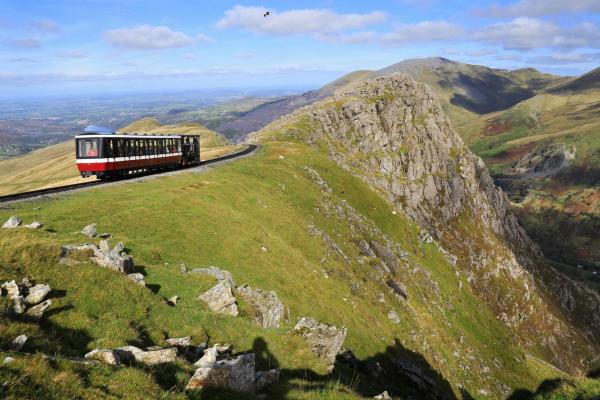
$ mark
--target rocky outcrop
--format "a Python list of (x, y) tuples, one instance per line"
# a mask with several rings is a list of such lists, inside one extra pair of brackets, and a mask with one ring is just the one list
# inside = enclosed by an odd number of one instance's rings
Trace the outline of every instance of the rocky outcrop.
[(22, 226), (22, 221), (19, 217), (15, 216), (11, 216), (3, 225), (2, 227), (6, 229), (15, 229), (21, 227), (31, 229), (39, 229), (43, 227), (45, 225), (41, 222), (37, 221), (35, 221), (29, 224), (23, 225)]
[(165, 342), (171, 346), (179, 348), (187, 348), (191, 346), (192, 346), (192, 340), (190, 336), (186, 336), (188, 337), (175, 338), (171, 338), (167, 339), (166, 340)]
[(186, 267), (185, 271), (189, 273), (196, 274), (200, 274), (212, 276), (216, 278), (219, 282), (223, 282), (232, 288), (236, 287), (235, 286), (235, 282), (232, 275), (229, 271), (218, 268), (218, 267), (211, 266), (206, 268), (195, 268), (188, 272)]
[(236, 300), (232, 292), (231, 286), (225, 281), (222, 281), (198, 297), (200, 300), (204, 301), (212, 312), (233, 316), (238, 316), (238, 310)]
[(279, 327), (280, 323), (284, 318), (285, 312), (285, 308), (283, 304), (279, 299), (274, 291), (267, 291), (257, 288), (252, 289), (247, 283), (237, 288), (236, 291), (241, 297), (249, 303), (254, 310), (254, 318), (257, 323), (263, 327), (268, 328), (275, 328)]
[(126, 276), (126, 277), (135, 283), (141, 286), (145, 287), (145, 284), (144, 275), (140, 273), (132, 273), (127, 275)]
[(245, 393), (253, 393), (276, 381), (279, 377), (279, 370), (260, 371), (256, 371), (255, 364), (255, 356), (252, 352), (247, 354), (243, 354), (235, 358), (215, 361), (206, 361), (197, 369), (187, 385), (187, 390), (206, 388), (226, 388), (235, 391)]
[(62, 246), (62, 250), (60, 262), (63, 264), (70, 265), (78, 264), (80, 262), (73, 258), (73, 255), (78, 253), (88, 255), (90, 260), (96, 264), (102, 267), (118, 271), (124, 274), (131, 274), (134, 267), (133, 258), (124, 250), (125, 248), (122, 242), (118, 242), (113, 249), (107, 240), (102, 240), (98, 246), (89, 243), (78, 245), (68, 245)]
[(385, 391), (380, 394), (376, 396), (373, 397), (373, 399), (382, 400), (392, 400), (392, 397), (387, 393), (389, 392)]
[(16, 351), (21, 351), (28, 339), (29, 338), (25, 335), (19, 335), (18, 337), (14, 339), (11, 343), (11, 350)]
[(21, 225), (22, 221), (19, 217), (15, 216), (11, 216), (3, 225), (2, 227), (8, 229), (13, 229), (17, 228)]
[(518, 161), (510, 168), (505, 173), (514, 178), (522, 178), (545, 177), (551, 176), (556, 174), (562, 170), (568, 167), (575, 157), (576, 152), (576, 148), (562, 143), (552, 143), (548, 144), (542, 144), (538, 146)]
[(96, 236), (97, 234), (97, 224), (93, 223), (86, 226), (81, 230), (81, 234), (82, 234), (88, 237), (88, 238), (92, 238)]
[(51, 290), (49, 285), (45, 284), (39, 284), (29, 288), (28, 294), (25, 298), (25, 303), (29, 305), (34, 305), (39, 303), (43, 301), (45, 297), (49, 294)]
[(118, 355), (112, 350), (106, 349), (95, 349), (85, 354), (84, 358), (98, 361), (105, 364), (115, 366), (120, 365), (120, 359)]
[(133, 269), (133, 259), (124, 250), (124, 246), (120, 241), (112, 250), (108, 241), (104, 240), (100, 242), (99, 248), (94, 251), (94, 255), (91, 259), (93, 262), (102, 267), (115, 270), (125, 274), (131, 273)]
[(17, 284), (15, 280), (4, 282), (0, 287), (0, 294), (6, 294), (10, 302), (10, 310), (13, 316), (18, 316), (24, 319), (36, 322), (42, 318), (44, 313), (52, 304), (51, 300), (44, 300), (51, 290), (48, 284), (44, 284), (32, 285), (26, 277), (21, 282), (21, 284)]
[(294, 327), (293, 332), (303, 337), (309, 345), (313, 353), (327, 364), (330, 371), (332, 370), (337, 355), (341, 349), (347, 333), (346, 327), (339, 328), (335, 326), (320, 323), (313, 318), (307, 317), (302, 317)]
[[(250, 137), (249, 141), (298, 140), (326, 152), (338, 165), (366, 182), (392, 205), (422, 227), (420, 246), (436, 245), (456, 270), (466, 275), (473, 291), (482, 297), (500, 320), (519, 336), (525, 347), (539, 347), (536, 332), (548, 332), (549, 337), (543, 344), (552, 361), (561, 367), (574, 371), (582, 371), (586, 367), (579, 361), (598, 351), (591, 344), (600, 342), (600, 296), (559, 273), (544, 263), (540, 250), (527, 236), (510, 211), (508, 198), (494, 183), (483, 162), (471, 152), (451, 126), (431, 89), (401, 74), (355, 83), (331, 98), (318, 102), (279, 119)], [(358, 243), (367, 258), (375, 254), (383, 261), (380, 265), (383, 274), (396, 274), (398, 257), (389, 257), (376, 244), (364, 239)], [(555, 301), (559, 293), (568, 293), (575, 299), (570, 309)], [(318, 172), (310, 167), (307, 172), (327, 194), (327, 187), (319, 182)], [(554, 158), (550, 157), (544, 168), (556, 165)]]
[(135, 362), (147, 365), (155, 365), (175, 362), (177, 357), (177, 350), (175, 347), (163, 348), (159, 348), (144, 350), (134, 346), (125, 346), (114, 350), (114, 352), (122, 362), (130, 363)]

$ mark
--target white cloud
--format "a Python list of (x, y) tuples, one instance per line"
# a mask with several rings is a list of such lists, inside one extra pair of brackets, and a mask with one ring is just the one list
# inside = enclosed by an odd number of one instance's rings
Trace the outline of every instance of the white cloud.
[(399, 24), (393, 32), (385, 34), (381, 37), (381, 42), (390, 45), (431, 41), (441, 41), (455, 39), (463, 34), (463, 29), (459, 26), (446, 21), (441, 20), (439, 21), (424, 21), (413, 24)]
[(441, 50), (447, 55), (458, 55), (462, 54), (462, 51), (460, 49), (453, 47), (448, 47)]
[(42, 20), (34, 21), (32, 25), (34, 29), (42, 33), (43, 34), (47, 34), (56, 33), (60, 32), (60, 28), (58, 24), (54, 21), (48, 19), (44, 19)]
[(201, 43), (214, 43), (215, 41), (214, 39), (202, 33), (200, 33), (196, 35), (196, 40)]
[(252, 59), (256, 58), (256, 54), (251, 52), (238, 52), (233, 54), (233, 57), (239, 59)]
[(333, 43), (354, 44), (359, 44), (366, 43), (374, 41), (377, 37), (377, 33), (370, 31), (361, 31), (353, 33), (345, 34), (320, 34), (314, 35), (319, 39), (325, 42)]
[(138, 25), (132, 28), (124, 28), (111, 30), (104, 32), (103, 36), (113, 46), (126, 49), (162, 49), (182, 47), (193, 44), (195, 40), (183, 32), (174, 31), (165, 26)]
[[(386, 14), (376, 11), (364, 14), (341, 14), (325, 9), (298, 9), (280, 12), (262, 7), (248, 7), (237, 5), (226, 11), (224, 16), (217, 23), (217, 27), (221, 29), (237, 28), (259, 33), (273, 35), (293, 35), (298, 34), (329, 35), (355, 29), (359, 29), (369, 25), (380, 23), (387, 19)], [(268, 10), (270, 15), (263, 17)]]
[(519, 17), (509, 22), (493, 24), (475, 32), (472, 36), (473, 40), (502, 45), (505, 49), (516, 50), (559, 47), (565, 48), (588, 47), (600, 47), (600, 26), (590, 22), (585, 22), (573, 27), (564, 28), (547, 21), (525, 17)]
[(40, 62), (40, 60), (35, 59), (27, 57), (16, 57), (8, 60), (9, 62), (14, 63), (18, 63), (35, 64)]
[(42, 45), (41, 41), (37, 39), (31, 38), (16, 38), (18, 39), (13, 39), (5, 41), (6, 44), (12, 47), (26, 49), (31, 49), (40, 48)]
[(470, 57), (482, 57), (486, 56), (495, 55), (499, 52), (495, 49), (483, 48), (482, 49), (478, 49), (467, 51), (464, 54)]
[(597, 62), (600, 58), (600, 53), (572, 52), (567, 52), (565, 53), (553, 53), (548, 55), (533, 57), (528, 58), (527, 61), (532, 63), (548, 65), (575, 64)]
[(65, 50), (67, 51), (62, 51), (55, 54), (56, 57), (63, 58), (72, 58), (74, 59), (85, 58), (89, 55), (80, 51), (74, 50)]
[(495, 4), (487, 8), (480, 10), (479, 14), (483, 16), (508, 17), (517, 17), (522, 16), (535, 17), (554, 14), (585, 12), (600, 12), (600, 0), (520, 0), (509, 5), (501, 5)]

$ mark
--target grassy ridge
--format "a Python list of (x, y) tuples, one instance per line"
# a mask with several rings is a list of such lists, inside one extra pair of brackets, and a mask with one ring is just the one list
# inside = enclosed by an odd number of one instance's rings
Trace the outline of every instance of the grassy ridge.
[[(139, 345), (163, 344), (166, 337), (192, 335), (195, 341), (230, 342), (239, 350), (260, 350), (260, 366), (277, 365), (283, 369), (283, 380), (272, 389), (271, 398), (355, 398), (387, 389), (399, 394), (416, 395), (414, 385), (404, 379), (368, 377), (341, 367), (339, 376), (326, 377), (324, 368), (299, 338), (286, 333), (298, 317), (308, 315), (329, 323), (348, 326), (346, 344), (361, 360), (376, 360), (393, 371), (384, 355), (402, 354), (435, 377), (437, 394), (459, 393), (458, 384), (475, 397), (483, 387), (493, 399), (505, 396), (507, 387), (534, 390), (542, 379), (556, 376), (556, 372), (525, 361), (524, 352), (481, 300), (467, 290), (468, 285), (433, 245), (419, 246), (417, 228), (399, 214), (395, 216), (387, 203), (360, 181), (315, 152), (299, 144), (275, 143), (264, 146), (256, 156), (199, 175), (188, 174), (74, 194), (53, 201), (24, 203), (11, 210), (0, 210), (0, 221), (15, 213), (28, 222), (34, 218), (45, 222), (50, 231), (0, 230), (0, 279), (29, 277), (49, 284), (55, 289), (52, 308), (42, 326), (4, 321), (0, 326), (1, 349), (20, 332), (32, 336), (25, 349), (30, 355), (16, 355), (17, 361), (0, 372), (0, 379), (7, 381), (14, 392), (30, 396), (53, 392), (54, 397), (92, 397), (107, 393), (116, 397), (131, 389), (131, 397), (185, 398), (181, 390), (193, 371), (183, 363), (163, 369), (82, 367), (63, 361), (52, 363), (34, 353), (80, 356), (93, 347), (112, 347), (131, 343)], [(279, 329), (262, 329), (250, 322), (248, 305), (241, 303), (242, 317), (213, 316), (196, 297), (214, 283), (209, 279), (180, 274), (179, 263), (194, 267), (214, 265), (230, 270), (237, 282), (275, 291), (291, 311), (292, 320)], [(360, 261), (355, 232), (344, 218), (332, 211), (345, 201), (382, 233), (399, 245), (408, 253), (409, 264), (398, 278), (407, 286), (409, 302), (397, 302), (383, 284), (373, 279), (372, 259)], [(80, 227), (93, 222), (127, 244), (150, 289), (138, 287), (118, 274), (87, 264), (71, 267), (57, 264), (60, 244), (81, 242)], [(332, 237), (350, 259), (349, 263), (308, 232), (311, 223)], [(332, 195), (325, 195), (304, 170), (305, 165), (311, 165), (332, 186)], [(168, 307), (163, 300), (175, 294), (182, 297), (176, 308)], [(386, 316), (393, 308), (402, 321), (396, 326)]]

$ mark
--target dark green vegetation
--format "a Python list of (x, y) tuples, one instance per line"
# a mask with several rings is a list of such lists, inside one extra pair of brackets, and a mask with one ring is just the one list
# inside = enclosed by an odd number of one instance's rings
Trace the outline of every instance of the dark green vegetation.
[[(389, 204), (361, 182), (318, 153), (300, 144), (273, 143), (263, 146), (257, 155), (202, 174), (188, 174), (84, 192), (42, 202), (25, 203), (0, 211), (0, 221), (17, 214), (27, 222), (36, 219), (46, 223), (46, 230), (0, 230), (0, 280), (28, 278), (51, 285), (53, 305), (40, 325), (10, 321), (3, 314), (0, 326), (0, 349), (6, 349), (8, 342), (22, 332), (30, 336), (22, 354), (0, 352), (17, 359), (0, 370), (0, 381), (8, 381), (4, 394), (8, 398), (235, 398), (228, 393), (183, 393), (183, 388), (193, 371), (183, 362), (161, 367), (133, 367), (81, 366), (65, 359), (98, 347), (110, 348), (127, 344), (142, 346), (162, 345), (167, 337), (192, 335), (194, 341), (231, 342), (238, 351), (256, 351), (260, 368), (282, 367), (282, 380), (268, 391), (269, 398), (314, 399), (353, 399), (387, 390), (397, 395), (441, 398), (482, 397), (480, 389), (490, 394), (486, 398), (501, 398), (519, 389), (534, 391), (544, 379), (571, 378), (541, 360), (535, 353), (524, 351), (478, 296), (458, 286), (468, 286), (434, 245), (419, 245), (419, 229), (400, 214), (393, 214)], [(291, 311), (291, 321), (278, 329), (262, 329), (250, 322), (248, 305), (241, 304), (242, 315), (235, 318), (211, 314), (196, 297), (214, 283), (208, 278), (180, 274), (179, 263), (194, 267), (214, 265), (230, 270), (237, 282), (275, 291)], [(398, 276), (408, 290), (408, 301), (399, 301), (371, 276), (377, 259), (361, 259), (349, 222), (326, 207), (344, 206), (345, 202), (405, 250), (411, 264), (419, 265), (423, 272)], [(140, 271), (146, 275), (147, 288), (139, 287), (117, 273), (89, 264), (70, 266), (58, 264), (60, 245), (85, 241), (78, 231), (91, 221), (126, 244)], [(331, 376), (326, 374), (323, 365), (313, 357), (304, 341), (288, 332), (299, 316), (311, 316), (328, 323), (348, 326), (346, 344), (363, 363), (378, 361), (388, 373), (377, 378), (339, 363)], [(390, 357), (401, 357), (412, 362), (435, 381), (435, 388), (421, 391), (390, 364)], [(309, 235), (309, 225), (317, 226), (335, 240), (351, 262), (346, 261), (319, 238)], [(312, 166), (333, 189), (327, 195), (303, 167)], [(598, 380), (582, 380), (580, 389), (588, 398), (600, 389)], [(395, 310), (402, 320), (397, 326), (386, 317), (389, 310)], [(167, 305), (164, 299), (176, 294), (182, 298), (175, 308)], [(44, 359), (42, 354), (56, 356), (58, 361)]]

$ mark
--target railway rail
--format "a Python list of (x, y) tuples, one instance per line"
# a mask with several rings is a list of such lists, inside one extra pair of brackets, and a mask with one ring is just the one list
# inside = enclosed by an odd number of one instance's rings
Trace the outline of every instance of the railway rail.
[(199, 165), (193, 165), (181, 168), (169, 170), (157, 171), (133, 175), (115, 180), (107, 181), (98, 180), (94, 181), (49, 188), (0, 196), (0, 204), (7, 203), (36, 198), (59, 193), (64, 193), (81, 189), (94, 187), (117, 182), (121, 182), (146, 176), (159, 175), (175, 171), (179, 171), (201, 167), (241, 157), (252, 153), (257, 149), (258, 145), (248, 145), (245, 149), (208, 160), (201, 161)]

